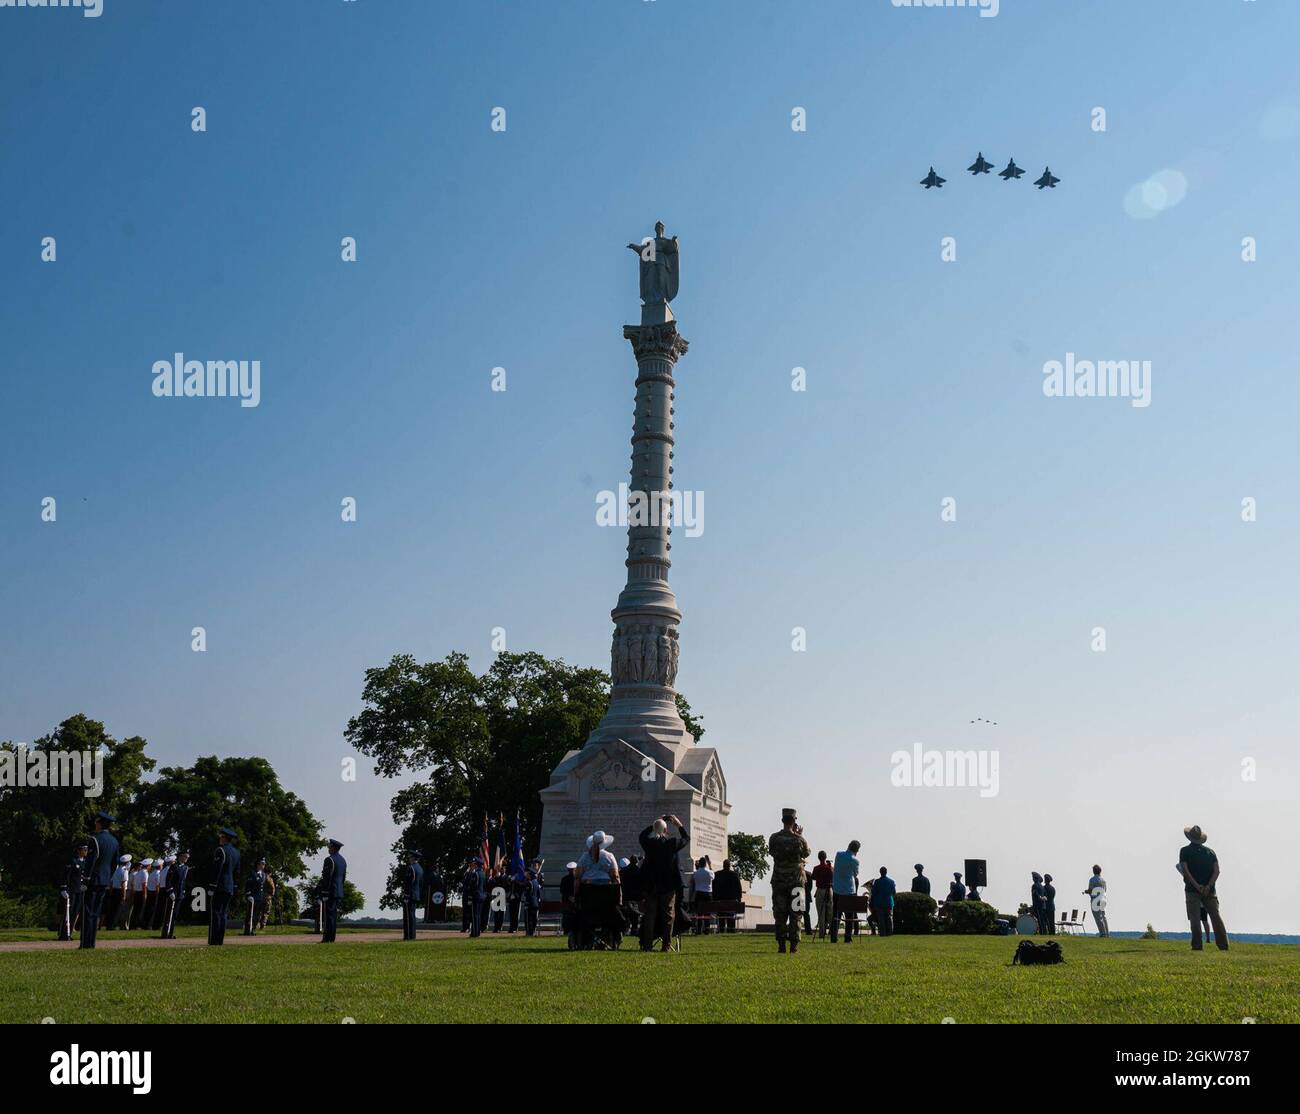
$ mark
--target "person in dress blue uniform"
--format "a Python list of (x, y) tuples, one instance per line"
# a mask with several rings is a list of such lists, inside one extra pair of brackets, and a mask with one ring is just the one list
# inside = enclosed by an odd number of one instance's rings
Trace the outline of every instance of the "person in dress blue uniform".
[(332, 838), (329, 842), (330, 852), (323, 867), (320, 894), (323, 905), (322, 943), (334, 942), (336, 938), (338, 911), (344, 892), (344, 885), (346, 878), (346, 860), (338, 853), (344, 844)]
[(219, 833), (219, 845), (215, 852), (213, 861), (215, 881), (210, 894), (210, 918), (208, 944), (216, 946), (223, 945), (229, 908), (235, 892), (240, 860), (240, 854), (233, 841), (237, 838), (235, 831), (224, 827)]
[(266, 895), (266, 858), (258, 858), (254, 871), (250, 874), (247, 885), (245, 915), (243, 935), (253, 936), (260, 922)]
[(120, 843), (111, 830), (116, 818), (101, 811), (96, 814), (94, 821), (94, 833), (88, 848), (89, 852), (86, 870), (87, 888), (82, 920), (80, 947), (94, 949), (96, 941), (96, 933), (102, 912), (104, 899), (119, 857)]
[(76, 845), (73, 856), (63, 871), (60, 881), (58, 910), (59, 914), (58, 937), (59, 941), (71, 941), (83, 910), (86, 886), (85, 872), (89, 853), (90, 840), (82, 840)]
[(407, 850), (407, 863), (403, 871), (402, 884), (403, 940), (413, 940), (417, 939), (416, 926), (417, 910), (421, 907), (424, 897), (424, 876), (421, 864), (421, 853), (416, 850)]
[(179, 910), (187, 895), (187, 879), (189, 871), (189, 851), (181, 850), (177, 854), (167, 873), (166, 884), (166, 910), (161, 935), (162, 939), (174, 939)]

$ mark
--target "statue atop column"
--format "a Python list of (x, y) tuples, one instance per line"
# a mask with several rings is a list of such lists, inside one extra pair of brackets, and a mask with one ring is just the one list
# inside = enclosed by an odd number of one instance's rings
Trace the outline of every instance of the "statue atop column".
[(655, 224), (655, 236), (646, 238), (642, 243), (630, 243), (626, 246), (637, 253), (640, 259), (640, 296), (645, 307), (666, 305), (674, 300), (678, 291), (680, 254), (677, 235), (669, 239), (664, 236), (665, 227), (662, 221)]

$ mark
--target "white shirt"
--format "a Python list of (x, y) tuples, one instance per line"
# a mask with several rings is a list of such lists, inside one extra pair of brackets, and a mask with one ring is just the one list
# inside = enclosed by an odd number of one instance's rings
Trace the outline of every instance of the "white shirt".
[(127, 867), (123, 865), (119, 865), (115, 870), (112, 876), (110, 884), (111, 888), (120, 888), (125, 881), (129, 872)]
[(611, 884), (614, 872), (618, 869), (616, 861), (611, 853), (602, 849), (599, 853), (598, 859), (593, 859), (591, 850), (585, 851), (578, 861), (578, 872), (583, 883), (590, 884)]
[(141, 892), (145, 890), (148, 872), (146, 868), (139, 868), (132, 876), (132, 889), (137, 892)]
[(696, 870), (693, 875), (694, 886), (696, 894), (711, 894), (712, 890), (712, 884), (714, 877), (714, 873), (706, 867), (701, 867)]
[(148, 891), (153, 892), (159, 888), (160, 875), (161, 871), (157, 870), (151, 870), (147, 876), (147, 887)]

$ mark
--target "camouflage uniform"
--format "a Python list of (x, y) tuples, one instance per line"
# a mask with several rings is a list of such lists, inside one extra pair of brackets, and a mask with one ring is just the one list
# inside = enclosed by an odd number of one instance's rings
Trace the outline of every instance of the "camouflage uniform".
[(771, 880), (773, 909), (776, 926), (776, 939), (783, 950), (787, 939), (795, 946), (799, 941), (802, 912), (794, 907), (796, 894), (801, 902), (804, 894), (804, 871), (806, 860), (812, 855), (809, 846), (803, 836), (783, 828), (769, 838), (769, 852), (774, 864)]

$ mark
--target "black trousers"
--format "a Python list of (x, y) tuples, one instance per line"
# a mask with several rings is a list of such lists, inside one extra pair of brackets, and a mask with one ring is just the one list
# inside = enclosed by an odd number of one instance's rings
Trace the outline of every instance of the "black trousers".
[(402, 903), (403, 923), (403, 940), (413, 940), (417, 938), (416, 928), (417, 902), (405, 898)]
[(103, 918), (104, 927), (111, 929), (116, 927), (118, 918), (122, 905), (122, 896), (119, 888), (113, 888), (108, 891), (104, 907)]
[(336, 938), (339, 901), (338, 897), (330, 896), (324, 900), (323, 930), (322, 937), (323, 942), (334, 942)]
[(508, 901), (509, 923), (509, 930), (512, 934), (517, 931), (522, 894), (512, 894)]
[(527, 936), (534, 936), (537, 932), (539, 911), (537, 907), (531, 904), (527, 904), (524, 909), (525, 917), (525, 931)]
[(80, 948), (95, 948), (97, 930), (107, 887), (92, 885), (87, 890), (81, 925), (81, 933)]
[(846, 943), (858, 932), (857, 914), (842, 907), (839, 896), (832, 894), (832, 918), (830, 928), (830, 938), (832, 943), (838, 942), (838, 931), (841, 915), (844, 919)]
[(229, 908), (233, 895), (219, 890), (212, 892), (208, 941), (209, 945), (219, 946), (223, 944), (227, 921)]
[(676, 896), (673, 891), (659, 893), (650, 893), (643, 898), (641, 916), (640, 945), (643, 950), (651, 950), (657, 935), (661, 933), (661, 947), (667, 949), (671, 946)]

